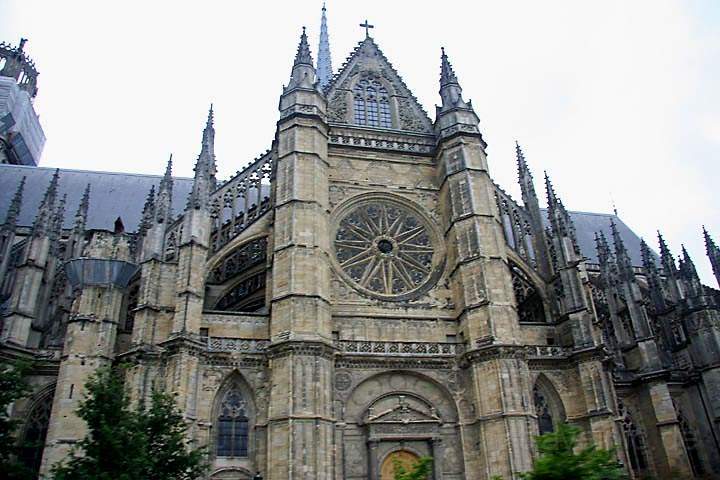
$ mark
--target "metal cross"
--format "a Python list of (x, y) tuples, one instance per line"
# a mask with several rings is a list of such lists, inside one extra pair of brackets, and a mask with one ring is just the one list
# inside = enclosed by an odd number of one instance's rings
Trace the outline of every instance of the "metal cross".
[(371, 25), (369, 24), (367, 18), (364, 23), (363, 23), (358, 26), (364, 27), (366, 31), (366, 37), (369, 37), (369, 30), (370, 28), (374, 28), (374, 25)]

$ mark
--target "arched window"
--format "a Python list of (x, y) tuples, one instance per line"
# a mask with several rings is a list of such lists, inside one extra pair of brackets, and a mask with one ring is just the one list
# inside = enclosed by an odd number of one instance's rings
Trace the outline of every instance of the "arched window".
[(554, 425), (552, 413), (545, 397), (541, 392), (537, 385), (536, 385), (533, 390), (536, 413), (538, 421), (539, 433), (541, 435), (548, 433), (554, 432)]
[(219, 409), (217, 421), (217, 433), (216, 454), (220, 457), (248, 457), (249, 423), (247, 413), (247, 403), (237, 384), (233, 384), (224, 395)]
[(378, 80), (370, 78), (362, 78), (356, 85), (353, 91), (354, 123), (358, 125), (372, 126), (384, 128), (392, 128), (392, 123), (389, 102), (388, 90)]
[(51, 413), (54, 391), (51, 391), (42, 397), (32, 408), (28, 417), (24, 433), (24, 440), (20, 456), (23, 464), (34, 473), (39, 473)]
[(676, 407), (678, 419), (683, 441), (687, 451), (692, 470), (695, 476), (703, 475), (704, 470), (697, 446), (698, 442), (694, 431), (680, 409)]
[(620, 402), (619, 409), (622, 415), (622, 420), (623, 430), (626, 440), (630, 464), (633, 471), (637, 474), (644, 473), (647, 469), (648, 465), (645, 450), (645, 442), (642, 433), (634, 422), (630, 414)]

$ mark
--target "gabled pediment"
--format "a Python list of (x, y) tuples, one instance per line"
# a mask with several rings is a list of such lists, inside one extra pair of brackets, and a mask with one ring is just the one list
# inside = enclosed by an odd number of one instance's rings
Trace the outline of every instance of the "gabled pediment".
[(360, 81), (376, 82), (386, 89), (389, 97), (392, 111), (392, 129), (418, 133), (433, 133), (433, 125), (427, 114), (399, 75), (371, 37), (367, 37), (364, 41), (360, 42), (327, 87), (325, 93), (328, 99), (328, 118), (330, 122), (341, 123), (352, 125), (356, 123), (354, 112), (354, 89)]
[(440, 422), (440, 419), (432, 408), (427, 410), (407, 403), (403, 395), (399, 399), (398, 404), (391, 408), (385, 409), (379, 412), (375, 411), (370, 411), (367, 420), (368, 423), (409, 423)]

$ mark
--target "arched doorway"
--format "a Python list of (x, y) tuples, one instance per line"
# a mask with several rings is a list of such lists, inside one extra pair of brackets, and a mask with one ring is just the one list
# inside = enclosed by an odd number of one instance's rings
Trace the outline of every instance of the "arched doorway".
[(407, 450), (398, 450), (389, 454), (382, 463), (381, 470), (380, 480), (394, 480), (395, 464), (397, 461), (404, 469), (408, 470), (419, 461), (419, 456)]

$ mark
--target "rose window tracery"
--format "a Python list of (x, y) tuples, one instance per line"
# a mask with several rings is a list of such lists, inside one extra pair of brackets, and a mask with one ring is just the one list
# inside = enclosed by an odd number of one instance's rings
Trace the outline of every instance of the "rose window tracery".
[(365, 201), (351, 209), (340, 219), (334, 239), (336, 259), (343, 274), (354, 286), (364, 292), (390, 299), (404, 298), (420, 291), (431, 282), (437, 269), (438, 257), (435, 246), (436, 240), (432, 229), (422, 215), (407, 206), (392, 200), (385, 199)]

